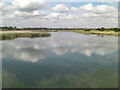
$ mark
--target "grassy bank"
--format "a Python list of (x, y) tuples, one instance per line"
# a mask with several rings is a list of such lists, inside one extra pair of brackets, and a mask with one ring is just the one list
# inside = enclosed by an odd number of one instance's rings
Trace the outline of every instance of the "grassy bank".
[(92, 34), (101, 35), (105, 35), (116, 36), (120, 36), (120, 32), (110, 31), (102, 31), (92, 30), (88, 31), (82, 30), (57, 30), (60, 32), (73, 32), (83, 34), (89, 34), (87, 35)]
[(36, 32), (30, 33), (32, 32), (28, 33), (29, 32), (25, 33), (1, 33), (0, 36), (0, 40), (10, 40), (18, 38), (30, 38), (43, 37), (48, 37), (52, 35), (48, 33), (37, 33), (39, 32), (35, 33)]
[(105, 35), (120, 36), (119, 32), (120, 34), (120, 28), (116, 27), (112, 28), (106, 28), (102, 27), (96, 28), (67, 28), (69, 27), (61, 28), (63, 27), (59, 28), (55, 28), (51, 27), (52, 28), (42, 27), (30, 27), (24, 28), (26, 27), (22, 28), (19, 28), (11, 26), (3, 26), (5, 27), (0, 27), (2, 31), (6, 31), (4, 32), (8, 31), (12, 32), (13, 31), (28, 32), (26, 31), (31, 32), (55, 32), (59, 31), (66, 32), (72, 32), (84, 34), (92, 34)]
[(93, 34), (106, 35), (119, 36), (120, 36), (120, 32), (110, 31), (102, 31), (92, 30), (88, 31), (80, 30), (74, 30), (72, 31), (76, 33), (87, 34)]

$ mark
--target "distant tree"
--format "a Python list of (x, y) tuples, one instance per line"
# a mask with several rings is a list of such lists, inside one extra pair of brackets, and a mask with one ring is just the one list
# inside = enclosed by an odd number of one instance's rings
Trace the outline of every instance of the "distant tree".
[(116, 28), (112, 29), (116, 32), (118, 32), (118, 28)]
[(98, 30), (102, 30), (99, 28), (95, 29)]
[(120, 31), (120, 28), (114, 28), (113, 30), (116, 32)]
[(4, 30), (8, 30), (8, 28), (9, 27), (5, 26), (1, 28)]
[(120, 28), (118, 28), (118, 31), (120, 31)]
[(102, 26), (100, 30), (103, 31), (106, 29), (103, 27)]
[(11, 25), (10, 27), (9, 25), (8, 30), (13, 30), (14, 29)]
[(18, 27), (14, 27), (15, 31), (17, 28)]
[(112, 30), (112, 28), (109, 29)]
[(83, 29), (86, 31), (90, 31), (90, 29), (86, 28), (87, 29)]

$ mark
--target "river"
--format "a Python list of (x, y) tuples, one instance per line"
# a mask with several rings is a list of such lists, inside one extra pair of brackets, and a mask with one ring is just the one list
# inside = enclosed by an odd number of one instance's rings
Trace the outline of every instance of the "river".
[(50, 37), (38, 38), (19, 38), (12, 40), (7, 40), (0, 42), (1, 44), (2, 42), (2, 83), (3, 83), (2, 87), (5, 88), (117, 88), (118, 86), (118, 37), (114, 36), (107, 36), (89, 35), (79, 34), (72, 32), (51, 32), (51, 36)]

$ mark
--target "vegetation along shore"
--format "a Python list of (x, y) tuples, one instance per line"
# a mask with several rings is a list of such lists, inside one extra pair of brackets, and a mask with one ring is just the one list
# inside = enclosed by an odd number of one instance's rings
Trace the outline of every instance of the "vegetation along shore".
[[(78, 33), (83, 34), (92, 34), (105, 35), (120, 36), (120, 28), (103, 28), (105, 27), (97, 28), (48, 28), (44, 27), (36, 28), (19, 28), (10, 26), (6, 26), (4, 27), (0, 27), (2, 31), (2, 33), (5, 33), (7, 31), (9, 33), (14, 32), (12, 31), (17, 31), (21, 33), (21, 32), (25, 33), (25, 32), (29, 33), (27, 32), (31, 33), (35, 33), (36, 31), (36, 33), (45, 32), (51, 32), (62, 31), (66, 31)], [(44, 35), (47, 36), (47, 35), (48, 34)]]
[(10, 40), (18, 38), (31, 38), (44, 37), (48, 37), (52, 35), (50, 33), (36, 32), (29, 32), (23, 31), (25, 32), (4, 32), (0, 34), (0, 40)]

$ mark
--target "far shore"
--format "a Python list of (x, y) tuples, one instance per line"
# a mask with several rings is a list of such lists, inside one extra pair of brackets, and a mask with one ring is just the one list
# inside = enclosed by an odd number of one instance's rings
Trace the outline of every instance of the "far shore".
[(13, 30), (15, 31), (0, 31), (0, 34), (4, 34), (17, 33), (41, 33), (54, 32), (58, 32), (56, 31), (60, 32), (58, 31), (65, 32), (73, 32), (83, 34), (90, 34), (103, 35), (117, 36), (120, 36), (120, 32), (110, 31), (104, 31), (92, 30), (88, 31), (82, 30), (55, 30), (57, 31), (49, 30), (21, 30), (17, 31)]
[(92, 30), (88, 31), (80, 30), (57, 30), (63, 32), (63, 31), (66, 32), (72, 32), (82, 34), (88, 34), (89, 35), (90, 34), (103, 35), (118, 36), (120, 36), (120, 32), (110, 31), (102, 31)]
[(87, 34), (92, 34), (103, 35), (107, 35), (116, 36), (120, 36), (120, 32), (110, 31), (102, 31), (92, 30), (88, 31), (78, 30), (74, 30), (76, 31), (72, 31), (76, 33)]

